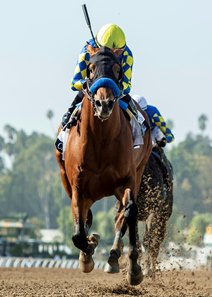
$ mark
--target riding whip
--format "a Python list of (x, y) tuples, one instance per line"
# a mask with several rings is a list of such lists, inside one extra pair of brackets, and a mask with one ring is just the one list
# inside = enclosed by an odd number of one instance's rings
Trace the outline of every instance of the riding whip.
[(87, 9), (86, 4), (83, 4), (82, 7), (86, 22), (88, 26), (93, 39), (97, 47), (99, 47), (96, 42), (92, 29), (90, 20)]

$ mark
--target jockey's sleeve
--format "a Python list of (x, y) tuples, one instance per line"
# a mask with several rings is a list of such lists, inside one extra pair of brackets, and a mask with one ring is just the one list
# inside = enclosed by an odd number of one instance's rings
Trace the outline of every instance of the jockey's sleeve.
[(122, 84), (123, 88), (123, 92), (125, 95), (129, 93), (130, 93), (131, 89), (131, 80), (132, 76), (133, 60), (133, 55), (130, 49), (129, 49), (127, 45), (122, 55), (121, 66), (122, 64), (123, 75), (123, 79)]
[(75, 68), (74, 74), (72, 79), (70, 83), (71, 89), (74, 91), (81, 90), (84, 82), (85, 82), (87, 65), (88, 65), (90, 57), (89, 53), (82, 50), (82, 51), (79, 56), (77, 64)]
[(174, 136), (171, 131), (169, 127), (167, 125), (164, 119), (159, 112), (157, 113), (156, 113), (152, 116), (152, 120), (153, 124), (155, 124), (161, 131), (165, 136), (168, 143), (172, 143), (170, 142), (174, 141)]

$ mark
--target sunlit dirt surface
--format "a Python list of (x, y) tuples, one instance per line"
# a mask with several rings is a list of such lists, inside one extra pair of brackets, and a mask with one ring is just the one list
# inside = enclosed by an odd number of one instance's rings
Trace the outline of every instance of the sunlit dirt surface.
[(39, 268), (0, 268), (0, 296), (4, 297), (8, 296), (73, 296), (81, 297), (118, 296), (125, 297), (130, 296), (153, 297), (185, 297), (212, 297), (212, 270), (200, 270), (194, 271), (186, 270), (158, 273), (156, 279), (145, 278), (142, 284), (133, 287), (128, 285), (123, 271), (118, 274), (111, 275), (105, 273), (101, 270), (96, 270), (88, 274), (85, 274), (77, 270), (57, 269)]

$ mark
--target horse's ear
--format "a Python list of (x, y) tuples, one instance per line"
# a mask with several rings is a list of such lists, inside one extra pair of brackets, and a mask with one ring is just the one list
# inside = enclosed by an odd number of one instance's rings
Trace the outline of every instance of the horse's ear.
[(88, 43), (86, 45), (87, 51), (90, 55), (91, 56), (95, 54), (98, 50), (98, 48), (91, 47), (93, 46)]
[(116, 57), (118, 57), (123, 53), (123, 49), (113, 49), (113, 52)]

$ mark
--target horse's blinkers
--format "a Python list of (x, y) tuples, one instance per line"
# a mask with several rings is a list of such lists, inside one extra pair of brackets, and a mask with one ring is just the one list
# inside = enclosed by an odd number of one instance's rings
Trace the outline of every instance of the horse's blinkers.
[(89, 85), (91, 86), (97, 79), (104, 78), (109, 78), (113, 80), (118, 86), (121, 90), (122, 86), (123, 72), (120, 63), (119, 59), (116, 57), (110, 49), (106, 47), (102, 47), (96, 54), (90, 57), (90, 59), (89, 63), (87, 67), (87, 77), (89, 81)]

